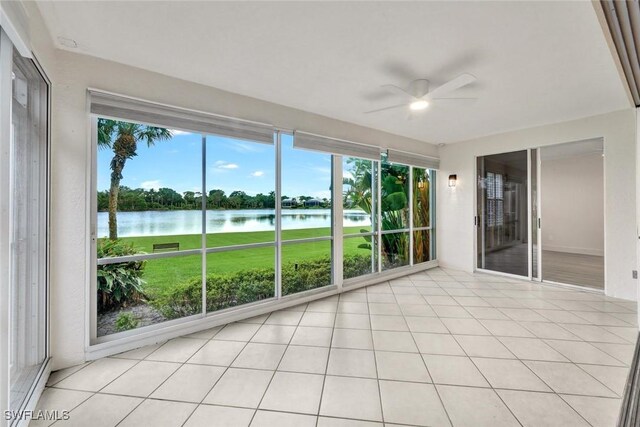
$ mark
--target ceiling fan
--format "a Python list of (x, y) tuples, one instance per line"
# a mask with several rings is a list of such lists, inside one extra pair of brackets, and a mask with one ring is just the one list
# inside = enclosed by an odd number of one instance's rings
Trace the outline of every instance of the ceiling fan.
[(383, 85), (382, 88), (401, 96), (405, 99), (404, 103), (381, 108), (364, 112), (366, 114), (375, 113), (383, 111), (405, 107), (409, 107), (409, 110), (413, 112), (426, 109), (432, 102), (437, 102), (443, 100), (470, 100), (474, 98), (446, 97), (451, 93), (476, 81), (476, 77), (470, 74), (465, 73), (431, 90), (429, 87), (429, 81), (425, 79), (419, 79), (412, 81), (407, 89), (402, 88), (391, 84)]

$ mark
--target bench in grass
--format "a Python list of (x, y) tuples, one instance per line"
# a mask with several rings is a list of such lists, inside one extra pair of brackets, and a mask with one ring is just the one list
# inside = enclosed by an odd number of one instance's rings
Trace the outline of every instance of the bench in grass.
[(173, 242), (171, 243), (154, 243), (153, 246), (153, 252), (162, 251), (168, 250), (166, 251), (174, 250), (179, 250), (179, 246), (180, 246), (178, 242)]

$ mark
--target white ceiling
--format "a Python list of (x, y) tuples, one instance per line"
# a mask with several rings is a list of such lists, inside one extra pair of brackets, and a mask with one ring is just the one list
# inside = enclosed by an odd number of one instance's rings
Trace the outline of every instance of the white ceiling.
[[(569, 120), (630, 107), (591, 2), (245, 2), (143, 1), (109, 2), (91, 1), (75, 2), (47, 1), (38, 4), (53, 38), (60, 48), (96, 56), (350, 122), (433, 143), (446, 143), (532, 126)], [(477, 82), (457, 92), (456, 96), (478, 97), (477, 101), (444, 101), (410, 121), (405, 110), (396, 110), (367, 115), (364, 111), (399, 103), (399, 99), (379, 89), (384, 84), (404, 85), (416, 78), (429, 78), (434, 87), (464, 72), (477, 76)], [(60, 44), (59, 36), (77, 41), (78, 48), (72, 50)]]

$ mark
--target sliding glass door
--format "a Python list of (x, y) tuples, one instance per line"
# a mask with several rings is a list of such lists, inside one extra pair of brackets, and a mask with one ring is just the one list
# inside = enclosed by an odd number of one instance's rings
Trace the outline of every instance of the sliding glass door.
[(529, 152), (526, 150), (514, 152), (478, 157), (477, 162), (477, 268), (487, 270), (521, 276), (530, 276), (530, 249), (529, 198)]
[(9, 125), (2, 132), (0, 163), (2, 186), (2, 212), (0, 219), (3, 234), (0, 238), (1, 252), (8, 255), (8, 262), (2, 261), (2, 295), (0, 303), (3, 312), (9, 315), (1, 320), (8, 323), (8, 347), (0, 346), (3, 353), (1, 359), (8, 358), (9, 408), (15, 415), (27, 402), (41, 373), (47, 354), (47, 185), (48, 85), (33, 60), (18, 55), (3, 32), (0, 47), (1, 67), (3, 96), (2, 103), (2, 124)]
[(477, 157), (476, 232), (476, 269), (524, 277), (532, 280), (582, 286), (598, 289), (604, 289), (604, 203), (603, 140), (595, 139), (565, 143), (520, 151)]

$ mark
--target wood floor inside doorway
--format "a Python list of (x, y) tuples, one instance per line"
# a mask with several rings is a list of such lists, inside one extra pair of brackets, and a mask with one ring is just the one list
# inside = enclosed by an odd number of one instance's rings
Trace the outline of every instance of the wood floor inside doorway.
[(543, 279), (548, 281), (585, 286), (598, 289), (604, 289), (604, 256), (598, 256), (579, 254), (550, 251), (543, 251), (542, 258), (542, 263)]
[[(604, 257), (580, 254), (542, 250), (542, 268), (543, 280), (548, 281), (583, 286), (596, 289), (604, 289)], [(527, 262), (527, 244), (519, 244), (508, 248), (488, 253), (485, 257), (485, 269), (495, 271), (524, 276), (528, 275)], [(534, 266), (536, 261), (534, 253)]]

